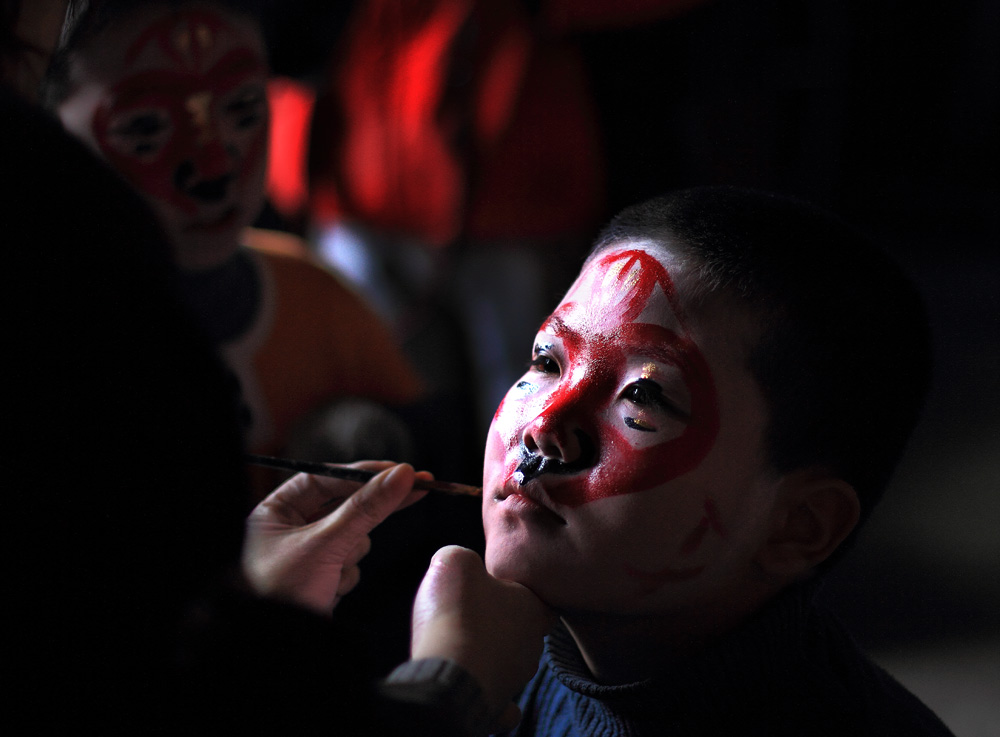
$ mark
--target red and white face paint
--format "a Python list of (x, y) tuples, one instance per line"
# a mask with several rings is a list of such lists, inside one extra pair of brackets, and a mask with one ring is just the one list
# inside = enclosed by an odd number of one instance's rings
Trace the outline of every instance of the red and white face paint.
[(193, 269), (209, 268), (225, 261), (235, 251), (240, 230), (254, 220), (262, 204), (268, 124), (265, 90), (266, 72), (262, 42), (251, 21), (207, 7), (195, 6), (178, 12), (160, 7), (142, 11), (113, 26), (79, 55), (74, 68), (75, 91), (58, 110), (68, 129), (86, 139), (147, 198), (170, 236), (181, 267)]
[(485, 450), (483, 515), (487, 536), (487, 564), (493, 574), (525, 583), (555, 606), (607, 610), (657, 607), (715, 585), (723, 575), (731, 550), (743, 547), (762, 516), (749, 502), (760, 502), (758, 481), (763, 476), (760, 446), (764, 415), (758, 391), (743, 363), (748, 337), (737, 333), (742, 321), (727, 319), (716, 306), (687, 315), (684, 286), (691, 281), (677, 259), (660, 248), (638, 242), (607, 250), (591, 260), (536, 337), (530, 368), (508, 393), (494, 417)]

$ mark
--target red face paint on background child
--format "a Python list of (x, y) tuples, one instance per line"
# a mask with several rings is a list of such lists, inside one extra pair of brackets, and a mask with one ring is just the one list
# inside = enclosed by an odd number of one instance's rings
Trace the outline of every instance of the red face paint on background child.
[(215, 10), (153, 8), (140, 11), (110, 29), (84, 52), (76, 73), (77, 89), (58, 110), (68, 128), (89, 142), (145, 196), (167, 231), (182, 267), (197, 269), (219, 265), (235, 251), (240, 231), (254, 220), (262, 205), (268, 124), (265, 85), (267, 74), (262, 42), (255, 28), (242, 17)]

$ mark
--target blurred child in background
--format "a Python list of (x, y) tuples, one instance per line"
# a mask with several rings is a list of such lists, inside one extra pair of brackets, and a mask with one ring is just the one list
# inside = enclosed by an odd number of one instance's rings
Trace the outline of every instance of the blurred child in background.
[[(143, 195), (158, 217), (173, 249), (182, 299), (238, 377), (249, 416), (248, 448), (255, 453), (285, 453), (293, 436), (324, 460), (354, 460), (348, 456), (412, 458), (412, 444), (405, 426), (381, 405), (409, 404), (421, 394), (420, 384), (389, 332), (367, 305), (335, 276), (309, 260), (303, 247), (292, 237), (247, 229), (262, 208), (268, 128), (266, 51), (255, 16), (245, 3), (148, 0), (114, 0), (93, 4), (71, 28), (51, 67), (44, 97), (70, 131), (92, 147)], [(259, 499), (273, 484), (273, 479), (260, 476), (255, 494)], [(338, 414), (337, 401), (353, 397), (349, 410)]]

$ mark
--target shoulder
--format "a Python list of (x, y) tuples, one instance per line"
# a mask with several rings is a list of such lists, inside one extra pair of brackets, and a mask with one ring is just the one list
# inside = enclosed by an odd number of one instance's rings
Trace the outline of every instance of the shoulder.
[(339, 308), (367, 314), (374, 314), (363, 298), (357, 293), (338, 275), (316, 260), (303, 240), (291, 234), (252, 228), (243, 233), (243, 243), (259, 257), (274, 278), (280, 291), (300, 296), (304, 300), (314, 301), (318, 299), (336, 303)]
[[(788, 589), (723, 641), (699, 657), (687, 679), (703, 684), (691, 690), (678, 683), (672, 684), (687, 694), (683, 704), (672, 704), (689, 718), (696, 718), (704, 734), (719, 734), (737, 726), (741, 734), (774, 737), (790, 737), (805, 734), (827, 737), (948, 737), (952, 734), (931, 711), (864, 653), (832, 613), (817, 601), (815, 583)], [(714, 687), (710, 692), (703, 687), (710, 682)]]
[(547, 644), (536, 673), (526, 686), (519, 699), (518, 705), (522, 711), (522, 718), (516, 729), (509, 733), (509, 737), (526, 737), (530, 735), (564, 735), (573, 733), (573, 692), (564, 685), (558, 677), (549, 652), (550, 646), (547, 639)]
[(817, 651), (817, 667), (814, 673), (820, 675), (812, 681), (815, 701), (823, 701), (827, 707), (821, 711), (830, 715), (826, 725), (849, 728), (849, 732), (831, 729), (820, 734), (853, 734), (886, 737), (953, 737), (951, 732), (930, 708), (866, 655), (833, 615), (818, 607), (813, 610), (815, 631), (823, 649)]

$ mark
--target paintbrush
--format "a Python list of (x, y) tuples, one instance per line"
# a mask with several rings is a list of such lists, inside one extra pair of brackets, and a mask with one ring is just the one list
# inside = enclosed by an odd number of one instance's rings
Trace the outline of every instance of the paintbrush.
[[(246, 454), (245, 459), (249, 464), (291, 471), (337, 478), (363, 484), (367, 482), (380, 472), (352, 468), (340, 465), (256, 455)], [(412, 489), (442, 492), (456, 495), (479, 496), (482, 492), (482, 488), (456, 483), (416, 478)]]

